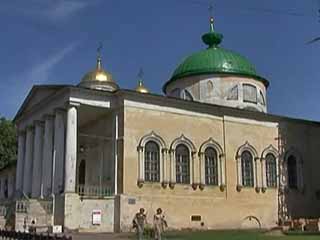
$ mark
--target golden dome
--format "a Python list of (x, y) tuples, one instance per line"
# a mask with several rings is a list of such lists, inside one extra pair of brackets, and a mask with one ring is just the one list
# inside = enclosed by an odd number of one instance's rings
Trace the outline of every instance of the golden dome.
[(143, 93), (149, 93), (149, 90), (143, 85), (143, 81), (141, 79), (138, 81), (138, 85), (135, 90), (138, 92)]
[(85, 74), (81, 81), (79, 85), (83, 87), (84, 87), (101, 90), (114, 91), (118, 89), (119, 88), (115, 81), (113, 79), (111, 74), (103, 69), (102, 64), (102, 60), (100, 56), (98, 56), (97, 60), (97, 64), (95, 69)]

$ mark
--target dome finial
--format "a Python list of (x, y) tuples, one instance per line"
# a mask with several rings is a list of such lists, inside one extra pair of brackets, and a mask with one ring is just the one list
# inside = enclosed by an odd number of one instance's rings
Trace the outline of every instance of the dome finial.
[(149, 93), (149, 90), (144, 86), (143, 81), (144, 73), (143, 68), (140, 68), (139, 72), (137, 76), (138, 76), (138, 84), (135, 90), (138, 92), (143, 93)]
[(98, 47), (97, 50), (97, 68), (98, 70), (102, 69), (102, 62), (101, 51), (103, 47), (103, 43), (101, 42), (100, 42)]
[(210, 30), (209, 32), (204, 34), (202, 37), (203, 42), (209, 46), (209, 48), (213, 48), (218, 46), (222, 41), (223, 37), (223, 35), (215, 32), (214, 27), (213, 9), (213, 7), (212, 3), (211, 3), (208, 9), (209, 9), (210, 15)]
[(211, 2), (208, 9), (209, 10), (210, 20), (210, 32), (214, 32), (214, 25), (213, 10), (213, 3)]

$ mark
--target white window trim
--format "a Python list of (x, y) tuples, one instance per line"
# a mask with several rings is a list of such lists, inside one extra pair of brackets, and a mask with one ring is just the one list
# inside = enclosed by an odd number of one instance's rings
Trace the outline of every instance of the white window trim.
[(212, 139), (214, 138), (210, 138), (202, 144), (199, 151), (200, 169), (199, 174), (200, 172), (200, 186), (203, 187), (206, 185), (205, 182), (205, 153), (206, 149), (211, 147), (212, 148), (216, 151), (218, 160), (217, 165), (218, 163), (218, 186), (225, 186), (225, 155), (221, 147), (217, 142)]
[(260, 163), (257, 151), (256, 150), (247, 140), (244, 144), (238, 148), (235, 159), (236, 159), (237, 167), (237, 191), (241, 191), (242, 187), (243, 187), (242, 180), (242, 173), (241, 156), (244, 151), (247, 151), (251, 153), (253, 158), (253, 174), (254, 186), (253, 186), (257, 192), (260, 192), (261, 185), (260, 182), (260, 177), (258, 173), (258, 169), (260, 169)]
[(276, 172), (277, 181), (276, 183), (278, 188), (280, 183), (279, 172), (279, 154), (277, 149), (271, 144), (268, 147), (263, 150), (261, 157), (261, 170), (262, 176), (261, 174), (262, 184), (262, 189), (263, 193), (268, 187), (267, 185), (266, 168), (266, 156), (269, 154), (275, 155), (274, 156), (276, 160)]
[(160, 183), (162, 183), (164, 187), (165, 187), (168, 181), (167, 170), (166, 172), (167, 152), (167, 147), (165, 141), (157, 134), (153, 131), (152, 132), (142, 137), (137, 148), (138, 154), (138, 186), (141, 187), (145, 181), (145, 168), (144, 166), (145, 162), (144, 155), (145, 145), (150, 141), (152, 141), (158, 144), (159, 148), (160, 159)]
[(194, 145), (191, 140), (186, 137), (182, 134), (180, 137), (175, 139), (172, 143), (170, 147), (169, 154), (170, 152), (170, 187), (172, 188), (175, 186), (176, 182), (176, 157), (175, 155), (176, 147), (181, 144), (185, 145), (188, 149), (190, 154), (189, 159), (190, 160), (189, 165), (190, 184), (198, 184), (195, 182), (194, 175), (194, 156), (196, 152), (196, 149)]

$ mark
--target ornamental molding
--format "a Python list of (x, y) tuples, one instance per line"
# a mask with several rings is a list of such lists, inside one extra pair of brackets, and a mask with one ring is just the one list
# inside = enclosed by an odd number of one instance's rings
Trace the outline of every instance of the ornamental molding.
[(196, 149), (195, 145), (194, 145), (190, 139), (184, 136), (184, 134), (181, 135), (181, 136), (173, 140), (173, 141), (170, 146), (170, 150), (172, 151), (172, 150), (176, 149), (176, 148), (179, 144), (183, 144), (187, 146), (192, 154), (196, 153), (197, 152)]
[(243, 152), (245, 151), (249, 151), (252, 155), (255, 160), (259, 159), (257, 151), (247, 140), (245, 143), (246, 144), (241, 145), (238, 149), (236, 155), (236, 159), (240, 159)]
[(221, 147), (219, 143), (215, 141), (211, 136), (210, 138), (201, 145), (199, 151), (199, 155), (200, 157), (203, 153), (204, 155), (205, 150), (209, 147), (211, 147), (216, 150), (217, 153), (219, 157), (223, 157), (224, 156), (222, 147)]
[(152, 131), (148, 134), (147, 134), (141, 138), (139, 142), (138, 149), (143, 149), (146, 143), (150, 141), (153, 141), (157, 143), (162, 150), (167, 149), (166, 143), (165, 142), (161, 136), (157, 134), (153, 131)]
[(261, 160), (264, 160), (266, 156), (266, 155), (271, 153), (272, 154), (277, 158), (279, 157), (279, 153), (277, 149), (271, 144), (266, 148), (264, 149), (261, 156)]
[(299, 150), (295, 147), (291, 146), (288, 150), (285, 151), (284, 158), (284, 162), (287, 162), (288, 159), (291, 155), (294, 156), (299, 164), (303, 164), (303, 159), (301, 154)]

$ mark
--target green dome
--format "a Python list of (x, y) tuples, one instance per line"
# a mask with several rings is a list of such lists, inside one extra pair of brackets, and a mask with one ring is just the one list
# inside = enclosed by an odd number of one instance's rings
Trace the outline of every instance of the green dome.
[(244, 57), (232, 51), (222, 48), (218, 46), (222, 40), (223, 36), (221, 34), (214, 32), (213, 26), (213, 22), (211, 22), (211, 27), (210, 32), (203, 35), (202, 39), (209, 47), (206, 49), (193, 54), (185, 59), (176, 69), (173, 74), (170, 80), (165, 84), (163, 88), (164, 92), (166, 92), (166, 88), (168, 84), (176, 80), (184, 77), (207, 74), (229, 74), (233, 75), (251, 77), (260, 81), (264, 83), (266, 87), (269, 85), (268, 81), (258, 75), (256, 71), (254, 66)]

